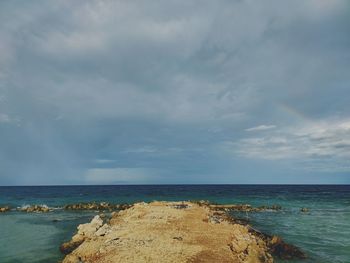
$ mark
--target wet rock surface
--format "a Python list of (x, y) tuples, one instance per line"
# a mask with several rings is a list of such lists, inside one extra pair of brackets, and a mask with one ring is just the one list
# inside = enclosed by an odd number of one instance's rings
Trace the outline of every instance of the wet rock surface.
[[(111, 218), (106, 222), (99, 216), (95, 216), (90, 223), (79, 225), (77, 232), (70, 241), (63, 244), (60, 249), (66, 256), (63, 263), (90, 262), (102, 263), (113, 262), (227, 262), (262, 262), (269, 263), (274, 261), (272, 255), (285, 259), (301, 259), (307, 256), (297, 247), (285, 243), (281, 238), (264, 234), (252, 228), (246, 224), (242, 225), (225, 212), (228, 207), (216, 206), (203, 202), (165, 202), (139, 203), (123, 211), (113, 212)], [(248, 206), (238, 205), (238, 209), (252, 209)]]
[(254, 233), (255, 236), (259, 236), (262, 240), (264, 240), (267, 246), (269, 251), (272, 255), (281, 259), (288, 260), (295, 259), (302, 260), (307, 258), (307, 254), (303, 252), (300, 248), (291, 244), (284, 242), (282, 238), (278, 236), (272, 236), (257, 230), (248, 225), (248, 228), (251, 233)]
[(295, 259), (306, 259), (307, 255), (297, 247), (293, 245), (285, 243), (281, 238), (277, 236), (274, 236), (269, 240), (268, 245), (270, 253), (282, 259), (288, 260)]

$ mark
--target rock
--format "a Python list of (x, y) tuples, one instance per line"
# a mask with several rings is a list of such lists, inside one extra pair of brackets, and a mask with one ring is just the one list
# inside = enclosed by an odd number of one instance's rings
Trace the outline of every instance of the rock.
[(99, 215), (97, 215), (92, 219), (93, 220), (89, 223), (93, 225), (101, 226), (103, 225), (103, 221)]
[(129, 208), (133, 206), (134, 205), (126, 204), (119, 204), (118, 206), (118, 210), (124, 210)]
[(225, 211), (229, 210), (238, 211), (251, 211), (252, 209), (251, 205), (245, 204), (228, 204), (224, 205), (216, 204), (212, 204), (208, 206), (211, 208), (211, 209)]
[[(108, 229), (108, 225), (104, 225), (102, 228), (103, 222), (99, 215), (96, 215), (91, 221), (90, 223), (82, 224), (81, 224), (77, 227), (78, 231), (78, 233), (72, 237), (71, 241), (63, 243), (59, 248), (61, 252), (62, 253), (66, 255), (70, 254), (73, 251), (81, 245), (85, 240), (90, 239), (94, 237), (95, 236), (93, 235), (102, 236), (106, 233)], [(69, 257), (68, 258), (72, 259), (75, 257)], [(102, 230), (99, 233), (98, 230)], [(66, 261), (69, 262), (71, 261)]]
[(200, 206), (204, 206), (208, 207), (210, 204), (211, 203), (207, 200), (201, 200), (197, 201), (193, 200), (195, 201), (191, 201), (189, 202), (194, 203)]
[(18, 209), (19, 211), (31, 213), (29, 212), (43, 212), (45, 213), (50, 211), (49, 207), (45, 205), (31, 205), (33, 206), (28, 206), (22, 207)]
[(102, 217), (102, 219), (106, 218), (106, 215), (104, 213), (100, 213), (99, 215), (101, 219)]
[(66, 256), (64, 262), (67, 263), (83, 263), (83, 262), (80, 257), (77, 256), (72, 254), (70, 254)]
[(98, 214), (92, 220), (90, 223), (82, 224), (78, 226), (78, 235), (84, 236), (86, 238), (91, 238), (99, 228), (103, 225), (103, 221)]
[(251, 212), (258, 212), (272, 210), (277, 211), (282, 209), (282, 207), (278, 205), (266, 206), (252, 207), (251, 205), (247, 204), (228, 204), (224, 205), (216, 204), (209, 204), (209, 206), (211, 209), (224, 211), (232, 211)]
[(187, 204), (176, 204), (171, 207), (173, 207), (177, 209), (185, 209), (189, 207), (189, 205)]
[(281, 210), (282, 208), (282, 206), (278, 205), (277, 205), (270, 206), (270, 209), (273, 210)]
[[(269, 251), (268, 242), (255, 233), (249, 231), (248, 226), (239, 225), (223, 211), (212, 209), (207, 205), (188, 202), (153, 202), (136, 204), (130, 208), (113, 214), (109, 222), (104, 224), (101, 218), (97, 215), (90, 223), (79, 225), (77, 233), (68, 244), (63, 244), (61, 250), (66, 251), (73, 250), (64, 258), (63, 263), (89, 262), (102, 263), (111, 262), (120, 263), (143, 262), (208, 262), (267, 263), (272, 263), (273, 259)], [(82, 240), (84, 240), (80, 245), (76, 246)], [(213, 225), (210, 221), (215, 221)]]
[(111, 227), (109, 225), (105, 224), (103, 226), (98, 229), (95, 233), (95, 235), (99, 236), (103, 236), (111, 230)]
[(0, 207), (0, 213), (2, 213), (7, 212), (11, 210), (9, 206), (3, 206), (5, 207)]
[(285, 243), (281, 238), (277, 236), (273, 236), (270, 241), (269, 243), (270, 253), (280, 258), (285, 260), (298, 259), (306, 259), (307, 255), (297, 247), (296, 246)]
[(230, 248), (234, 251), (238, 253), (244, 252), (247, 248), (249, 244), (249, 243), (244, 240), (244, 239), (237, 239), (231, 243)]
[(128, 208), (132, 206), (128, 204), (113, 204), (105, 202), (103, 202), (97, 203), (93, 202), (91, 203), (82, 203), (72, 204), (68, 204), (64, 206), (64, 209), (69, 210), (88, 210), (105, 211), (110, 210), (108, 211), (117, 210), (123, 210)]
[(301, 208), (300, 211), (304, 213), (310, 212), (309, 211), (309, 209), (304, 207), (305, 208)]
[(67, 255), (69, 254), (82, 244), (84, 241), (84, 239), (80, 239), (82, 240), (72, 241), (66, 242), (61, 245), (59, 249), (62, 254)]

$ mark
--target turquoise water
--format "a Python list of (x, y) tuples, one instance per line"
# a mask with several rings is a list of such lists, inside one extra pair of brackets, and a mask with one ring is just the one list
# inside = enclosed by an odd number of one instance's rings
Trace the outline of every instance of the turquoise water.
[[(146, 186), (81, 186), (31, 187), (0, 187), (0, 206), (7, 205), (18, 207), (30, 204), (45, 204), (56, 209), (51, 212), (42, 214), (38, 213), (24, 213), (13, 211), (6, 213), (0, 214), (0, 262), (6, 263), (15, 262), (56, 262), (63, 258), (58, 249), (61, 243), (70, 239), (78, 224), (89, 221), (95, 213), (91, 212), (83, 212), (65, 211), (59, 208), (68, 203), (95, 201), (105, 201), (115, 203), (131, 203), (139, 201), (166, 200), (207, 200), (220, 203), (248, 203), (256, 206), (277, 204), (283, 207), (282, 211), (270, 211), (255, 213), (233, 213), (237, 217), (248, 218), (252, 226), (267, 233), (280, 235), (288, 242), (298, 246), (309, 254), (309, 259), (301, 262), (350, 262), (350, 186), (306, 186), (250, 185), (148, 185)], [(300, 213), (302, 206), (310, 209), (309, 213)]]

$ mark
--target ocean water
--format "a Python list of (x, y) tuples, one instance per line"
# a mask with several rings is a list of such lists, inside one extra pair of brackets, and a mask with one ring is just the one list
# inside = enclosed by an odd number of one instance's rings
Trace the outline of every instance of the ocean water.
[[(336, 262), (350, 262), (350, 185), (251, 185), (137, 185), (124, 186), (51, 186), (29, 187), (0, 187), (0, 206), (7, 205), (14, 207), (36, 204), (44, 204), (56, 209), (48, 213), (25, 213), (13, 211), (0, 214), (0, 263), (18, 263), (57, 262), (63, 258), (58, 249), (61, 243), (70, 239), (78, 224), (88, 222), (94, 216), (95, 212), (89, 212), (65, 211), (60, 208), (66, 204), (79, 202), (104, 201), (114, 203), (133, 203), (139, 201), (166, 200), (207, 200), (219, 203), (247, 203), (255, 206), (279, 204), (284, 208), (280, 211), (270, 211), (254, 213), (233, 213), (233, 216), (248, 219), (253, 227), (267, 233), (279, 235), (286, 241), (299, 247), (308, 254), (309, 259), (299, 262), (317, 262), (321, 263)], [(310, 209), (309, 213), (300, 213), (302, 206)]]

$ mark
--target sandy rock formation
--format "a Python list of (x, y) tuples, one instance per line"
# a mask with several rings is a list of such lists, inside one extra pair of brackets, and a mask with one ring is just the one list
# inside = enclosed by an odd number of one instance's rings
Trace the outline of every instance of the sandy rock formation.
[(188, 202), (153, 202), (148, 204), (144, 203), (138, 203), (128, 209), (114, 213), (108, 223), (104, 223), (100, 217), (96, 216), (91, 223), (80, 225), (77, 233), (70, 242), (61, 245), (61, 251), (68, 254), (62, 263), (94, 262), (98, 263), (117, 262), (162, 262), (166, 263), (183, 262), (257, 262), (271, 263), (273, 259), (269, 251), (268, 243), (262, 238), (250, 231), (248, 227), (228, 221), (223, 211), (212, 210), (209, 206)]

